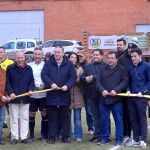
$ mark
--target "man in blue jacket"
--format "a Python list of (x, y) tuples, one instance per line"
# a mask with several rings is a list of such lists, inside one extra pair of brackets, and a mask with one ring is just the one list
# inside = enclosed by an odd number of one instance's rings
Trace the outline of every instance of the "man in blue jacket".
[[(73, 65), (64, 55), (64, 51), (63, 47), (56, 47), (54, 51), (54, 56), (52, 56), (50, 60), (46, 62), (42, 71), (41, 76), (43, 81), (46, 85), (48, 88), (52, 88), (54, 90), (47, 93), (48, 114), (49, 136), (50, 140), (49, 141), (50, 144), (55, 144), (55, 141), (57, 133), (57, 122), (58, 114), (59, 112), (62, 124), (62, 142), (66, 143), (70, 142), (68, 140), (70, 131), (69, 114), (69, 106), (71, 101), (70, 90), (73, 86), (74, 85), (77, 78), (75, 69)], [(57, 90), (58, 87), (62, 88), (60, 89), (62, 90)]]
[(130, 117), (131, 124), (133, 132), (133, 140), (125, 145), (130, 146), (139, 146), (142, 148), (146, 148), (147, 132), (147, 118), (146, 113), (148, 101), (146, 99), (142, 98), (142, 95), (145, 94), (149, 93), (150, 87), (150, 65), (143, 61), (142, 60), (142, 52), (138, 47), (130, 52), (131, 53), (131, 57), (133, 64), (129, 69), (128, 71), (129, 73), (129, 85), (128, 94), (132, 93), (137, 94), (138, 97), (133, 98), (129, 100), (128, 105)]
[[(8, 67), (6, 71), (6, 85), (7, 93), (10, 97), (12, 100), (9, 104), (10, 121), (11, 139), (11, 144), (15, 144), (17, 143), (19, 139), (19, 135), (20, 135), (21, 141), (21, 143), (27, 144), (31, 143), (30, 142), (27, 138), (29, 127), (29, 97), (27, 96), (16, 98), (16, 95), (27, 93), (27, 91), (30, 96), (32, 90), (34, 89), (34, 82), (33, 73), (31, 67), (26, 64), (25, 61), (25, 55), (22, 51), (18, 51), (16, 54), (15, 63), (9, 66)], [(21, 121), (19, 122), (18, 123), (18, 118)]]

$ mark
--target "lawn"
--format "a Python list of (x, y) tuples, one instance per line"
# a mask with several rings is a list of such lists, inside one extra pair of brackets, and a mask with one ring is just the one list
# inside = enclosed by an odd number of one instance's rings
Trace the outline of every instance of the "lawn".
[[(33, 144), (27, 145), (21, 144), (19, 143), (15, 145), (12, 145), (10, 144), (8, 139), (7, 136), (9, 132), (9, 129), (4, 129), (4, 139), (6, 143), (6, 145), (0, 146), (0, 150), (35, 150), (108, 150), (113, 147), (114, 147), (114, 123), (112, 119), (112, 136), (110, 144), (106, 145), (96, 145), (98, 144), (88, 142), (88, 138), (89, 139), (93, 136), (90, 136), (86, 134), (87, 130), (87, 128), (85, 120), (85, 112), (83, 109), (82, 114), (82, 118), (84, 133), (84, 138), (82, 142), (83, 143), (78, 143), (74, 141), (70, 144), (64, 144), (59, 141), (57, 141), (55, 145), (46, 144), (42, 143), (38, 140), (38, 137), (40, 137), (40, 117), (39, 112), (36, 118), (37, 118), (36, 123), (35, 137), (37, 137), (37, 138)], [(139, 150), (139, 148), (135, 148), (123, 147), (118, 150)], [(150, 135), (148, 138), (148, 143), (147, 150), (150, 150)], [(150, 125), (150, 120), (149, 123)]]

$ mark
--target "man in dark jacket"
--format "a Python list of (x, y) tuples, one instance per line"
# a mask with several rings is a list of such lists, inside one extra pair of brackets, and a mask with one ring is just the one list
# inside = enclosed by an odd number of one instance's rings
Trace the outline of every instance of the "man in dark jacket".
[(127, 49), (119, 58), (119, 60), (118, 60), (121, 65), (128, 69), (133, 63), (132, 62), (131, 57), (131, 53), (130, 55), (131, 50), (137, 48), (138, 46), (137, 45), (133, 43), (129, 43)]
[[(129, 118), (128, 103), (128, 97), (122, 97), (123, 111), (123, 117), (124, 133), (124, 141), (123, 139), (124, 144), (130, 141), (131, 139), (131, 123)], [(131, 50), (137, 48), (137, 45), (133, 43), (129, 43), (126, 51), (120, 56), (118, 61), (120, 65), (124, 66), (127, 70), (128, 70), (131, 65), (133, 64), (131, 58), (131, 53), (130, 55)], [(126, 91), (127, 90), (123, 91), (126, 92)]]
[(130, 96), (130, 93), (137, 94), (138, 97), (133, 98), (129, 100), (128, 104), (130, 117), (131, 124), (133, 132), (133, 140), (125, 145), (129, 146), (133, 146), (137, 145), (141, 147), (142, 148), (146, 148), (147, 132), (147, 118), (146, 113), (148, 101), (141, 96), (144, 94), (149, 94), (150, 88), (150, 65), (143, 61), (142, 60), (142, 51), (138, 48), (137, 48), (131, 51), (131, 57), (133, 64), (129, 69), (128, 71), (129, 73), (129, 86), (128, 93)]
[(108, 121), (110, 117), (110, 112), (111, 110), (115, 121), (116, 133), (115, 138), (116, 136), (116, 144), (118, 145), (122, 145), (123, 139), (123, 119), (122, 108), (122, 104), (120, 100), (120, 97), (117, 97), (116, 94), (120, 92), (126, 88), (128, 84), (127, 70), (123, 67), (119, 65), (118, 65), (117, 61), (118, 61), (116, 52), (112, 51), (111, 50), (108, 54), (108, 65), (107, 65), (101, 70), (98, 81), (97, 82), (98, 88), (102, 96), (101, 95), (100, 110), (100, 114), (101, 134), (101, 143), (104, 144), (108, 143), (109, 141), (109, 134), (110, 136), (109, 130), (110, 122)]
[[(86, 114), (86, 120), (88, 128), (88, 133), (86, 133), (90, 135), (93, 134), (94, 130), (94, 121), (92, 113), (91, 102), (87, 97), (88, 91), (87, 92), (87, 87), (85, 82), (80, 81), (80, 84), (81, 90), (83, 94), (84, 101)], [(83, 69), (84, 70), (85, 70), (89, 63), (87, 62), (85, 54), (79, 53), (78, 56), (79, 54), (79, 59), (80, 65)]]
[[(16, 144), (19, 139), (19, 135), (20, 135), (21, 141), (21, 143), (27, 144), (31, 143), (30, 142), (27, 138), (29, 126), (29, 97), (27, 96), (16, 98), (16, 94), (17, 95), (29, 92), (28, 93), (29, 95), (34, 88), (34, 80), (32, 71), (31, 67), (26, 64), (25, 61), (25, 56), (23, 52), (21, 51), (20, 51), (16, 53), (15, 63), (9, 66), (8, 67), (6, 71), (6, 82), (7, 94), (11, 97), (9, 98), (13, 99), (9, 104), (10, 121), (11, 139), (11, 144)], [(18, 122), (18, 119), (20, 119), (20, 122)]]
[(96, 80), (98, 75), (99, 75), (102, 68), (103, 67), (106, 65), (103, 61), (103, 51), (98, 49), (96, 51), (95, 49), (93, 53), (92, 54), (93, 58), (93, 62), (86, 67), (82, 76), (81, 75), (81, 80), (85, 82), (86, 83), (87, 97), (88, 101), (92, 102), (91, 103), (91, 105), (94, 121), (94, 136), (89, 140), (92, 142), (96, 142), (100, 140), (100, 118), (99, 109), (99, 105), (100, 99), (99, 101), (100, 94), (98, 89), (96, 85)]
[[(54, 56), (51, 57), (51, 60), (47, 61), (45, 64), (41, 74), (42, 79), (48, 88), (50, 88), (54, 89), (54, 90), (47, 93), (48, 114), (49, 134), (50, 141), (48, 142), (51, 144), (55, 144), (55, 141), (57, 133), (57, 117), (59, 112), (62, 122), (62, 142), (66, 143), (70, 142), (68, 140), (70, 131), (69, 114), (69, 108), (71, 100), (70, 89), (72, 88), (76, 81), (77, 77), (75, 69), (73, 65), (64, 55), (64, 49), (61, 47), (56, 47), (54, 51)], [(58, 87), (62, 88), (60, 89), (62, 90), (57, 90)]]

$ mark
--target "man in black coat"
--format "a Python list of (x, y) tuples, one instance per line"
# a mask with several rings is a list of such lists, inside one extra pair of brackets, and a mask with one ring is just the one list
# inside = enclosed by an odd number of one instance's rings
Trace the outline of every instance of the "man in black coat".
[(101, 143), (104, 144), (108, 143), (109, 142), (110, 130), (109, 131), (110, 124), (109, 120), (110, 116), (110, 112), (111, 110), (115, 121), (116, 133), (115, 138), (116, 136), (116, 144), (118, 145), (122, 145), (123, 139), (123, 122), (122, 105), (120, 97), (117, 97), (116, 94), (121, 92), (125, 89), (127, 88), (128, 83), (127, 70), (123, 67), (119, 65), (118, 66), (118, 61), (116, 52), (112, 51), (111, 50), (108, 54), (108, 65), (102, 68), (99, 77), (97, 81), (97, 85), (99, 90), (101, 94), (100, 110), (100, 114), (101, 134)]
[[(42, 81), (46, 84), (47, 88), (50, 88), (55, 89), (49, 92), (47, 92), (47, 98), (48, 112), (48, 116), (49, 136), (50, 140), (49, 143), (51, 144), (55, 144), (56, 137), (57, 133), (57, 122), (58, 114), (60, 114), (61, 121), (62, 125), (62, 142), (66, 143), (70, 142), (68, 141), (70, 130), (69, 108), (71, 101), (70, 89), (72, 88), (76, 81), (77, 77), (75, 69), (71, 61), (68, 60), (64, 55), (64, 51), (63, 47), (57, 47), (55, 48), (54, 52), (54, 56), (51, 56), (51, 59), (45, 63), (41, 75)], [(61, 90), (57, 90), (60, 86)]]
[(97, 87), (96, 82), (98, 74), (99, 75), (102, 68), (103, 67), (106, 65), (103, 61), (103, 51), (98, 49), (96, 50), (94, 50), (92, 54), (93, 60), (93, 62), (86, 67), (82, 76), (81, 77), (81, 81), (85, 82), (86, 84), (87, 96), (87, 100), (90, 101), (93, 115), (94, 121), (94, 136), (89, 140), (92, 142), (96, 142), (100, 140), (100, 119), (99, 106), (100, 98), (99, 100), (100, 94)]

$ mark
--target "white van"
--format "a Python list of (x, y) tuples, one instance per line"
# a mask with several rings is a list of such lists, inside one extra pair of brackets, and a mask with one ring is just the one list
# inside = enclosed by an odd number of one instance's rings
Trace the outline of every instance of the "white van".
[(4, 47), (8, 57), (9, 58), (13, 59), (16, 52), (17, 51), (24, 51), (25, 54), (33, 54), (34, 48), (38, 45), (40, 44), (38, 43), (39, 41), (35, 39), (15, 39), (17, 40), (12, 40), (8, 41), (3, 45), (2, 46)]

